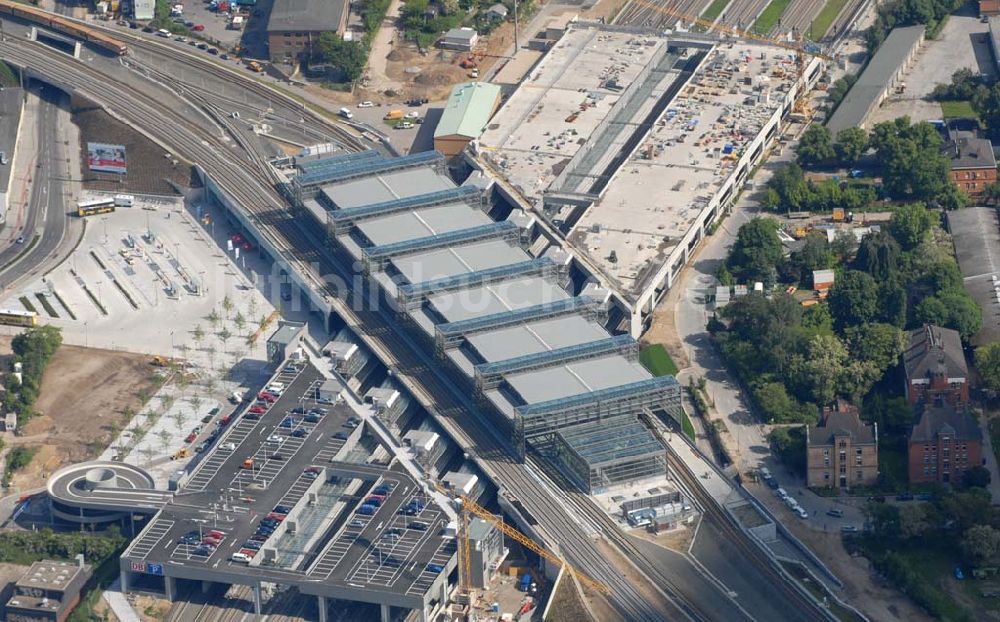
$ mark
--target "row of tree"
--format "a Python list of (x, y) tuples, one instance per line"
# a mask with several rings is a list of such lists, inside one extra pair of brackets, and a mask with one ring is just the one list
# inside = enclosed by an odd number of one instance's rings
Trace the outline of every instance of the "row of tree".
[(866, 33), (866, 42), (869, 52), (873, 53), (881, 44), (892, 30), (897, 27), (923, 24), (927, 25), (929, 34), (933, 35), (949, 14), (964, 5), (966, 0), (891, 0), (883, 3), (878, 7), (876, 20)]
[[(10, 362), (10, 373), (6, 380), (2, 401), (7, 409), (16, 412), (19, 418), (19, 426), (32, 417), (34, 404), (37, 399), (43, 374), (52, 357), (62, 342), (61, 330), (53, 326), (47, 325), (26, 330), (12, 339), (12, 348), (14, 355)], [(19, 384), (13, 372), (17, 363), (21, 363), (22, 371), (21, 381)]]
[(977, 303), (963, 290), (960, 272), (953, 257), (939, 248), (931, 235), (937, 217), (921, 203), (900, 206), (885, 229), (865, 235), (855, 253), (851, 238), (841, 236), (831, 245), (823, 233), (810, 234), (802, 248), (785, 259), (776, 220), (757, 217), (742, 226), (719, 276), (722, 282), (763, 282), (769, 290), (779, 283), (797, 284), (814, 270), (836, 268), (836, 278), (826, 301), (805, 307), (791, 295), (747, 296), (733, 301), (720, 312), (723, 322), (714, 322), (711, 327), (717, 343), (732, 368), (750, 389), (755, 402), (768, 421), (815, 421), (819, 407), (840, 395), (859, 402), (898, 360), (904, 345), (903, 330), (932, 323), (956, 329), (967, 340), (981, 327), (982, 315)]

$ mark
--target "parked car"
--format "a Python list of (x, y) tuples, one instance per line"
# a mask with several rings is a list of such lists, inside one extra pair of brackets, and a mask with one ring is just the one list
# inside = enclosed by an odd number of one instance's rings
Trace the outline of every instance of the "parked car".
[(206, 27), (202, 24), (196, 24), (191, 27), (192, 31), (198, 32), (203, 31)]
[(407, 524), (407, 528), (422, 531), (426, 531), (430, 525), (428, 523), (421, 521), (413, 521)]
[(844, 516), (843, 510), (837, 509), (830, 509), (825, 513), (829, 516), (837, 518), (840, 518)]
[(197, 437), (197, 433), (195, 432), (190, 432), (185, 439), (186, 444), (187, 443), (191, 443), (195, 441)]
[(291, 434), (292, 437), (301, 438), (305, 437), (309, 434), (307, 429), (301, 427), (294, 430)]
[(350, 435), (346, 432), (344, 431), (340, 431), (333, 434), (332, 438), (339, 440), (346, 440), (349, 436)]
[(248, 563), (251, 561), (252, 557), (242, 552), (238, 552), (232, 553), (231, 560), (235, 562)]
[(201, 541), (201, 537), (198, 531), (194, 530), (187, 533), (180, 537), (178, 541), (181, 544), (193, 545), (197, 544)]
[(444, 567), (440, 565), (432, 563), (428, 563), (425, 567), (427, 571), (438, 574), (442, 573), (444, 571)]
[(278, 522), (282, 522), (285, 518), (287, 514), (272, 512), (266, 516), (266, 519), (274, 520)]
[(278, 505), (274, 507), (273, 512), (287, 515), (287, 514), (291, 512), (291, 508), (287, 506), (282, 505)]
[(841, 532), (844, 533), (856, 533), (859, 531), (858, 527), (851, 525), (845, 525), (841, 526)]
[(214, 552), (216, 548), (209, 546), (205, 545), (201, 545), (192, 550), (192, 555), (203, 557), (207, 557), (211, 556)]
[(800, 506), (795, 506), (797, 507), (793, 510), (799, 518), (803, 519), (807, 519), (809, 516), (808, 512)]
[(249, 413), (256, 414), (262, 414), (266, 412), (266, 408), (262, 406), (258, 405), (255, 405), (248, 410)]
[(304, 415), (303, 420), (306, 422), (313, 423), (317, 423), (321, 420), (321, 416), (311, 413)]
[(370, 108), (375, 106), (375, 104), (371, 101), (366, 101), (368, 100), (360, 102), (357, 106), (359, 108)]
[(235, 444), (231, 442), (226, 442), (228, 443), (223, 443), (219, 445), (220, 450), (229, 451), (233, 451), (237, 448)]
[(270, 444), (276, 444), (280, 445), (285, 441), (284, 437), (277, 435), (272, 435), (268, 437), (267, 442)]
[(279, 453), (274, 453), (269, 456), (269, 459), (277, 461), (282, 461), (285, 459), (284, 455), (283, 455)]

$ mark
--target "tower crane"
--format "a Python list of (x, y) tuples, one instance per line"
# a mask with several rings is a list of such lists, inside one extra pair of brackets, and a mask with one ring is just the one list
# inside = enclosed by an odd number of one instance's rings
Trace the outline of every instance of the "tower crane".
[(459, 575), (460, 585), (469, 595), (470, 604), (473, 600), (473, 593), (470, 555), (469, 524), (471, 514), (491, 524), (507, 536), (546, 560), (558, 565), (574, 576), (582, 584), (605, 595), (610, 595), (610, 589), (604, 584), (592, 578), (570, 565), (566, 561), (547, 550), (524, 534), (512, 527), (470, 498), (464, 495), (457, 495), (461, 502), (460, 523), (458, 536), (459, 550)]

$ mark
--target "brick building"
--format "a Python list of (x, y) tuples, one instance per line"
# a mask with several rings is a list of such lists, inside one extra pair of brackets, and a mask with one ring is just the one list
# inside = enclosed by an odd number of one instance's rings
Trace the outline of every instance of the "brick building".
[(1000, 0), (979, 0), (979, 12), (980, 16), (991, 16), (1000, 15)]
[(306, 58), (313, 52), (314, 46), (320, 35), (326, 32), (334, 32), (343, 37), (346, 30), (349, 7), (349, 0), (275, 0), (271, 9), (267, 25), (268, 53), (273, 62), (291, 62)]
[(842, 400), (838, 400), (834, 405), (823, 408), (819, 424), (806, 426), (807, 486), (811, 488), (866, 486), (875, 484), (878, 478), (878, 434), (876, 425), (866, 425), (860, 420), (858, 408)]
[(969, 397), (968, 371), (959, 333), (955, 330), (929, 325), (908, 332), (908, 343), (903, 355), (906, 378), (905, 394), (911, 406), (941, 406), (948, 404), (960, 410), (967, 404)]
[(930, 406), (922, 409), (919, 419), (911, 432), (908, 444), (908, 464), (909, 480), (911, 484), (938, 482), (944, 484), (960, 482), (969, 468), (981, 465), (982, 457), (982, 433), (977, 421), (964, 410), (957, 410), (949, 405), (936, 407)]
[(978, 196), (983, 194), (987, 186), (997, 181), (997, 169), (992, 144), (989, 140), (977, 137), (971, 132), (960, 131), (951, 133), (951, 139), (945, 146), (946, 152), (950, 159), (950, 179), (963, 191), (971, 196)]

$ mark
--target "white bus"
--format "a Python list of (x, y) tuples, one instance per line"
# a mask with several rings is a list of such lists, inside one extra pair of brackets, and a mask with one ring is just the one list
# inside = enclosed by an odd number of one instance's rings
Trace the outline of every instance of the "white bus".
[(99, 214), (114, 212), (116, 203), (114, 198), (104, 198), (95, 200), (78, 202), (78, 216), (82, 217)]

